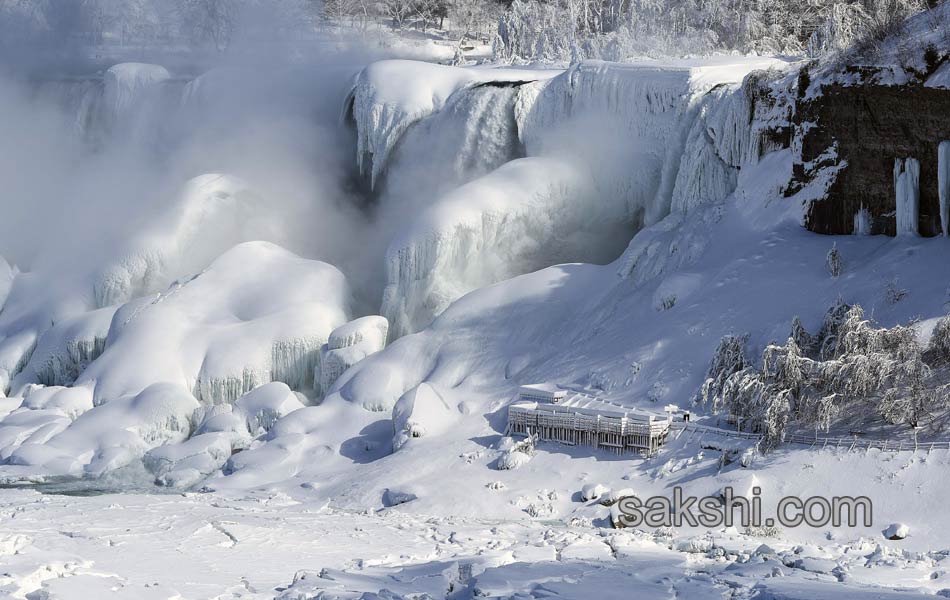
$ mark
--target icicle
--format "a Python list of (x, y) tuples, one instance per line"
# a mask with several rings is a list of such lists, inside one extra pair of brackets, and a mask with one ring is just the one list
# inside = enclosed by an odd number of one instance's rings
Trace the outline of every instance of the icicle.
[(938, 179), (940, 211), (942, 230), (944, 236), (950, 236), (950, 141), (942, 141), (938, 148)]
[(917, 235), (918, 231), (919, 199), (919, 161), (913, 158), (908, 158), (905, 160), (895, 159), (894, 174), (896, 197), (896, 235)]
[(867, 208), (862, 205), (860, 209), (854, 214), (854, 220), (853, 235), (870, 235), (871, 231), (871, 215)]

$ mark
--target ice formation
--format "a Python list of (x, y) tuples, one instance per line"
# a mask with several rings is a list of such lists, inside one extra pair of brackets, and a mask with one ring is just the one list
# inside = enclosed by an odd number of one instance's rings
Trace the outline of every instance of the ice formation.
[(942, 141), (938, 148), (938, 175), (939, 197), (941, 224), (944, 236), (950, 236), (950, 141)]
[(871, 235), (871, 215), (867, 208), (862, 206), (854, 215), (854, 226), (853, 233), (856, 235)]
[(411, 227), (392, 243), (387, 253), (387, 284), (383, 298), (383, 313), (390, 323), (395, 337), (423, 328), (453, 301), (471, 290), (564, 260), (602, 259), (590, 237), (624, 221), (623, 208), (614, 203), (599, 203), (592, 196), (592, 185), (587, 172), (565, 161), (545, 158), (525, 158), (510, 162), (489, 174), (449, 193), (424, 212)]
[(266, 201), (239, 178), (222, 174), (207, 174), (192, 179), (186, 183), (176, 202), (170, 203), (166, 213), (133, 238), (128, 247), (118, 252), (119, 257), (110, 265), (102, 269), (94, 284), (94, 296), (97, 306), (103, 307), (126, 302), (133, 298), (164, 289), (176, 279), (201, 269), (230, 247), (240, 242), (277, 237), (273, 233), (279, 230), (273, 215), (268, 213)]
[(172, 77), (166, 68), (158, 65), (139, 63), (123, 63), (111, 67), (104, 73), (104, 101), (107, 112), (110, 116), (110, 121), (119, 124), (128, 120), (137, 103), (143, 102), (150, 91)]
[(268, 242), (248, 242), (234, 247), (193, 278), (175, 283), (163, 293), (131, 302), (117, 311), (111, 327), (105, 353), (79, 377), (79, 383), (94, 382), (97, 405), (121, 396), (134, 393), (155, 382), (173, 382), (192, 392), (204, 404), (229, 403), (260, 384), (280, 380), (304, 392), (313, 387), (313, 373), (319, 350), (333, 329), (347, 320), (349, 295), (344, 277), (337, 269), (324, 263), (302, 259)]
[(897, 235), (917, 235), (918, 231), (919, 201), (919, 180), (920, 166), (918, 161), (912, 157), (905, 159), (895, 159), (894, 174), (896, 201), (896, 225)]
[(373, 185), (386, 168), (391, 153), (400, 139), (412, 124), (442, 109), (454, 93), (467, 87), (489, 82), (523, 82), (551, 76), (552, 71), (453, 67), (407, 60), (386, 60), (373, 63), (360, 72), (346, 103), (347, 112), (357, 124), (357, 162), (360, 170)]
[[(159, 108), (168, 82), (172, 81), (172, 75), (163, 66), (141, 63), (121, 63), (108, 68), (101, 78), (69, 78), (43, 82), (38, 89), (39, 96), (53, 101), (72, 117), (75, 132), (80, 139), (98, 143), (109, 134), (120, 133), (127, 137), (140, 133), (151, 136), (159, 126), (157, 115), (148, 115), (149, 111)], [(173, 88), (172, 94), (176, 96), (179, 90)]]
[[(721, 201), (734, 190), (740, 168), (756, 162), (763, 151), (752, 86), (743, 84), (743, 77), (754, 68), (768, 66), (775, 61), (748, 61), (735, 64), (661, 67), (584, 62), (553, 78), (526, 83), (513, 90), (491, 91), (505, 112), (513, 112), (519, 139), (530, 159), (513, 159), (500, 168), (444, 195), (425, 210), (421, 219), (393, 240), (387, 253), (387, 281), (382, 310), (397, 337), (422, 328), (454, 300), (470, 290), (561, 261), (603, 261), (613, 259), (634, 229), (656, 223), (672, 211), (682, 214), (705, 203)], [(380, 175), (379, 159), (399, 144), (396, 156), (425, 140), (427, 146), (440, 147), (439, 131), (453, 131), (442, 123), (462, 123), (464, 131), (476, 129), (489, 94), (480, 87), (464, 87), (468, 71), (443, 67), (415, 67), (402, 61), (365, 70), (352, 99), (363, 158), (375, 154), (374, 176)], [(439, 90), (423, 99), (378, 91), (369, 81), (396, 66)], [(492, 143), (510, 136), (508, 129), (487, 128), (493, 133), (479, 137), (474, 145), (446, 139), (465, 161), (473, 149), (511, 147)], [(430, 132), (426, 123), (441, 124)], [(469, 114), (454, 114), (464, 106)]]
[(374, 315), (363, 317), (342, 325), (330, 333), (327, 343), (321, 347), (314, 376), (314, 383), (319, 385), (319, 391), (325, 393), (330, 390), (333, 384), (346, 370), (366, 357), (383, 349), (386, 345), (390, 323), (383, 317)]
[(101, 355), (105, 348), (105, 344), (112, 319), (117, 307), (113, 306), (81, 314), (58, 323), (43, 333), (23, 370), (15, 377), (12, 386), (14, 393), (26, 384), (35, 383), (51, 386), (71, 385), (85, 368)]
[(418, 197), (430, 189), (435, 194), (446, 192), (524, 154), (518, 135), (514, 105), (519, 92), (519, 86), (493, 82), (486, 84), (474, 84), (458, 91), (450, 96), (442, 109), (418, 121), (408, 128), (392, 151), (385, 173), (385, 187), (389, 196), (400, 203), (400, 209), (409, 204), (418, 205), (428, 199)]

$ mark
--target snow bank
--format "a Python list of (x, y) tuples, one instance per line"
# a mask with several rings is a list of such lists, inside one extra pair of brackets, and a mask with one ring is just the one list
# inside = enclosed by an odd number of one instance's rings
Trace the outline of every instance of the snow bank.
[(283, 381), (295, 390), (308, 391), (313, 387), (313, 374), (319, 349), (326, 341), (332, 329), (345, 321), (348, 313), (348, 288), (342, 273), (326, 263), (302, 259), (268, 242), (248, 242), (232, 248), (194, 278), (173, 284), (167, 291), (123, 306), (114, 317), (105, 353), (82, 374), (78, 383), (95, 383), (96, 405), (136, 392), (155, 382), (172, 382), (192, 392), (204, 404), (231, 403), (253, 388), (271, 381)]
[(371, 64), (358, 75), (347, 101), (347, 112), (355, 120), (358, 138), (357, 161), (361, 172), (374, 184), (385, 169), (391, 153), (402, 136), (413, 123), (442, 109), (450, 97), (459, 90), (485, 82), (523, 82), (551, 76), (551, 72), (532, 70), (469, 68), (454, 67), (407, 60), (386, 60)]

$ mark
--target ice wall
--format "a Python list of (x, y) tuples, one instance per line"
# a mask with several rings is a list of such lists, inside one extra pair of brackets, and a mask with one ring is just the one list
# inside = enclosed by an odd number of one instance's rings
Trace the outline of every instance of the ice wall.
[(896, 201), (896, 227), (897, 235), (918, 235), (919, 199), (919, 177), (920, 169), (919, 162), (913, 158), (895, 159), (894, 168), (894, 177)]

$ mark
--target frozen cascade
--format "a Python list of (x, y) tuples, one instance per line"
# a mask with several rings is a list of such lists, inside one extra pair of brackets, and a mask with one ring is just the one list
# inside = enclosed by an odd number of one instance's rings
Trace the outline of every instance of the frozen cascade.
[(383, 316), (371, 315), (354, 320), (339, 327), (331, 333), (327, 342), (320, 350), (318, 363), (314, 372), (314, 381), (319, 384), (319, 393), (326, 394), (338, 378), (349, 368), (368, 356), (385, 348), (389, 329), (389, 322)]
[(275, 230), (274, 217), (267, 209), (266, 201), (236, 177), (220, 174), (207, 174), (192, 179), (185, 186), (176, 202), (170, 204), (166, 213), (132, 241), (129, 246), (118, 253), (120, 258), (102, 270), (94, 284), (94, 297), (98, 308), (126, 302), (132, 298), (163, 290), (177, 278), (199, 269), (236, 243), (267, 238)]
[[(721, 201), (733, 191), (740, 167), (757, 161), (768, 148), (762, 147), (753, 85), (742, 79), (757, 63), (735, 67), (651, 67), (584, 62), (554, 78), (521, 84), (512, 100), (519, 137), (529, 157), (549, 156), (551, 161), (516, 160), (449, 193), (430, 206), (419, 221), (392, 242), (387, 255), (387, 286), (384, 292), (382, 312), (390, 321), (394, 338), (424, 327), (451, 302), (473, 289), (559, 262), (611, 260), (638, 227), (651, 225), (671, 212), (684, 213), (704, 203)], [(441, 116), (441, 112), (410, 128), (395, 154), (401, 156), (411, 137)], [(622, 240), (609, 253), (603, 245), (608, 227)], [(449, 98), (442, 112), (455, 105), (460, 92)]]
[(895, 159), (894, 174), (896, 201), (896, 225), (897, 235), (917, 235), (918, 231), (919, 201), (919, 180), (920, 166), (918, 161), (912, 157), (904, 160)]
[(383, 298), (383, 314), (389, 321), (395, 338), (425, 326), (452, 302), (471, 290), (560, 262), (583, 259), (593, 262), (612, 258), (620, 248), (604, 248), (594, 240), (600, 235), (605, 238), (625, 240), (627, 236), (602, 235), (624, 220), (623, 207), (615, 203), (599, 203), (593, 197), (589, 173), (568, 162), (550, 158), (525, 158), (513, 161), (486, 175), (449, 193), (424, 212), (402, 236), (393, 242), (387, 252), (387, 283)]
[(507, 162), (524, 155), (518, 136), (514, 107), (519, 87), (494, 84), (479, 84), (459, 91), (451, 96), (443, 109), (421, 120), (409, 127), (392, 152), (392, 157), (384, 175), (386, 191), (402, 203), (408, 198), (418, 197), (421, 190), (430, 190), (434, 193), (442, 193), (489, 172)]
[(65, 386), (73, 384), (85, 368), (101, 355), (104, 350), (111, 322), (117, 307), (108, 307), (80, 315), (58, 323), (43, 333), (27, 364), (15, 378), (11, 387), (14, 392), (26, 385), (36, 383), (48, 386)]
[(854, 216), (854, 227), (853, 231), (854, 235), (871, 235), (871, 215), (867, 208), (866, 209), (863, 205)]
[(180, 107), (184, 83), (176, 79), (162, 66), (140, 63), (120, 63), (106, 70), (102, 77), (77, 77), (40, 82), (36, 92), (40, 98), (50, 100), (68, 115), (73, 115), (74, 130), (79, 138), (94, 143), (99, 143), (109, 136), (119, 133), (124, 136), (151, 140), (159, 137), (165, 124), (164, 113), (169, 109), (176, 110)]
[(480, 83), (497, 82), (525, 82), (551, 77), (556, 72), (539, 70), (522, 70), (498, 68), (461, 68), (407, 60), (385, 60), (371, 64), (360, 72), (346, 101), (346, 116), (355, 122), (357, 134), (357, 162), (360, 170), (373, 187), (386, 168), (392, 152), (399, 140), (414, 123), (442, 109), (455, 92)]
[(944, 236), (950, 235), (950, 141), (942, 141), (938, 148), (938, 174), (939, 196), (940, 212), (942, 229)]

